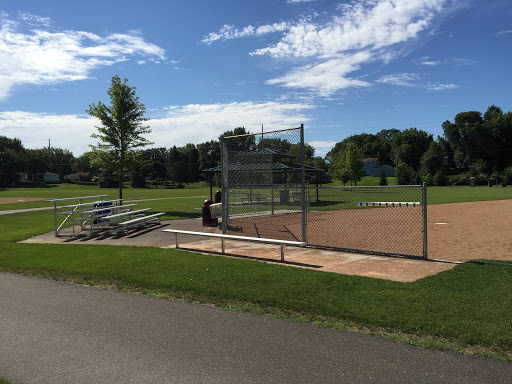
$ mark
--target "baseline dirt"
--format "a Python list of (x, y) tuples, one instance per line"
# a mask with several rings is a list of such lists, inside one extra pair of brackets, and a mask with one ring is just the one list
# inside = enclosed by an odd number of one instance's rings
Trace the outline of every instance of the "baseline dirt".
[(7, 198), (3, 197), (5, 198), (0, 198), (0, 204), (5, 204), (16, 203), (34, 201), (41, 201), (47, 199), (45, 198), (33, 198), (29, 197), (17, 198)]

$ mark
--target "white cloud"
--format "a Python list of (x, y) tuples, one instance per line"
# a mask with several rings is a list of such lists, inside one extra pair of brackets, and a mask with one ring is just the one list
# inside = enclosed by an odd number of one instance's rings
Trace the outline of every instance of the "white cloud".
[[(267, 83), (292, 88), (303, 88), (315, 91), (324, 96), (328, 96), (343, 88), (367, 86), (371, 84), (348, 76), (360, 69), (364, 63), (380, 61), (386, 64), (398, 54), (396, 46), (416, 39), (431, 26), (435, 18), (442, 14), (450, 0), (353, 0), (337, 7), (336, 13), (327, 23), (316, 23), (309, 17), (290, 23), (281, 23), (279, 28), (271, 31), (284, 33), (277, 43), (252, 51), (249, 55), (258, 56), (267, 55), (274, 58), (289, 59), (299, 58), (303, 61), (308, 58), (315, 63), (292, 69), (284, 75), (267, 81)], [(231, 25), (226, 25), (217, 32), (209, 35), (202, 41), (209, 44), (217, 40), (226, 40), (256, 35), (256, 28), (251, 26), (237, 28)], [(423, 65), (434, 65), (432, 61)]]
[(426, 89), (432, 91), (440, 91), (458, 88), (459, 87), (455, 84), (449, 83), (429, 83), (428, 85), (427, 83)]
[[(165, 52), (162, 48), (147, 42), (139, 34), (113, 34), (103, 37), (85, 31), (73, 31), (53, 32), (35, 28), (28, 33), (19, 32), (20, 25), (6, 18), (5, 14), (0, 16), (0, 101), (6, 99), (14, 86), (20, 84), (49, 84), (57, 82), (82, 80), (88, 78), (93, 70), (103, 66), (109, 66), (120, 62), (129, 60), (129, 56), (142, 56), (144, 60), (165, 59)], [(25, 18), (36, 19), (35, 15), (30, 15)]]
[(289, 103), (267, 102), (263, 103), (245, 102), (218, 104), (209, 104), (205, 105), (195, 104), (183, 106), (175, 106), (167, 108), (167, 116), (163, 118), (150, 120), (150, 124), (153, 130), (152, 139), (155, 143), (164, 142), (166, 146), (175, 145), (179, 146), (190, 142), (197, 143), (218, 138), (219, 135), (228, 130), (241, 126), (252, 132), (260, 132), (263, 123), (265, 131), (296, 127), (311, 120), (305, 112), (312, 109), (313, 105), (302, 103)]
[(371, 59), (371, 53), (367, 51), (335, 59), (331, 59), (322, 63), (296, 68), (280, 78), (275, 78), (267, 81), (268, 84), (279, 85), (291, 88), (305, 88), (315, 90), (320, 94), (324, 96), (328, 96), (336, 91), (340, 89), (351, 87), (365, 87), (370, 85), (369, 83), (361, 80), (348, 78), (347, 75), (359, 69), (361, 63), (365, 62)]
[(279, 32), (286, 30), (290, 26), (286, 23), (282, 22), (268, 25), (264, 25), (257, 27), (250, 25), (245, 27), (241, 29), (237, 28), (233, 25), (223, 25), (218, 32), (214, 32), (210, 33), (203, 38), (202, 42), (209, 45), (216, 41), (221, 40), (230, 40), (245, 37), (257, 35), (261, 35), (270, 33)]
[[(311, 120), (307, 113), (314, 106), (303, 103), (285, 103), (269, 102), (261, 103), (245, 102), (243, 103), (215, 104), (206, 105), (194, 104), (183, 106), (174, 106), (166, 108), (164, 117), (151, 119), (147, 122), (153, 131), (147, 136), (150, 140), (155, 142), (154, 147), (182, 146), (188, 143), (199, 143), (215, 139), (224, 132), (242, 125), (250, 131), (259, 132), (263, 123), (265, 131), (296, 127)], [(0, 135), (19, 138), (26, 148), (40, 148), (46, 146), (50, 138), (53, 146), (70, 149), (76, 157), (89, 149), (88, 144), (95, 144), (96, 140), (89, 136), (97, 130), (93, 127), (100, 124), (97, 120), (90, 117), (75, 115), (55, 115), (31, 113), (19, 111), (0, 112)]]
[(88, 117), (84, 117), (76, 115), (56, 115), (32, 113), (21, 111), (8, 111), (6, 112), (0, 112), (0, 134), (12, 138), (19, 138), (26, 148), (41, 148), (48, 145), (48, 139), (51, 139), (52, 146), (69, 149), (76, 155), (89, 150), (88, 145), (94, 143), (90, 136), (94, 132), (95, 119)]
[(38, 16), (30, 13), (24, 12), (19, 12), (18, 15), (20, 19), (26, 22), (31, 25), (38, 25), (49, 26), (51, 23), (51, 18)]
[(328, 152), (335, 146), (337, 142), (335, 141), (308, 141), (306, 140), (309, 144), (315, 148), (315, 156), (319, 156), (324, 157), (326, 154)]
[(354, 1), (340, 6), (340, 14), (333, 17), (332, 21), (326, 24), (316, 24), (306, 21), (302, 21), (292, 26), (277, 44), (254, 51), (253, 54), (258, 55), (268, 54), (274, 57), (309, 57), (313, 56), (332, 57), (351, 50), (372, 49), (377, 49), (390, 46), (417, 37), (418, 33), (426, 29), (435, 15), (441, 11), (443, 5), (448, 0), (365, 0), (363, 1)]
[(400, 73), (396, 74), (392, 74), (383, 76), (375, 82), (394, 85), (405, 86), (412, 87), (417, 85), (414, 82), (420, 77), (414, 73)]
[(440, 62), (435, 60), (431, 60), (430, 57), (423, 57), (417, 60), (413, 60), (417, 65), (436, 66), (440, 64)]
[(504, 30), (496, 32), (496, 35), (505, 35), (512, 34), (512, 30)]

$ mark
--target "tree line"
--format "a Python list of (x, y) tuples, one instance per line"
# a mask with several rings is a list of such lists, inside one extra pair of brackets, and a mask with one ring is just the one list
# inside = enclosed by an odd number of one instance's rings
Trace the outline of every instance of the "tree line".
[(508, 184), (512, 184), (512, 111), (504, 113), (501, 108), (491, 105), (485, 113), (471, 111), (458, 113), (453, 121), (442, 122), (443, 136), (439, 136), (434, 140), (433, 135), (425, 131), (411, 128), (402, 131), (395, 129), (382, 130), (375, 134), (364, 133), (350, 136), (339, 142), (327, 153), (326, 160), (329, 164), (330, 174), (344, 182), (351, 181), (358, 182), (364, 174), (361, 165), (362, 158), (378, 158), (380, 165), (395, 165), (398, 184), (414, 184), (425, 181), (429, 184), (439, 185), (454, 184), (458, 185), (466, 183), (467, 177), (475, 177), (486, 183), (488, 179)]
[[(100, 102), (90, 105), (86, 111), (102, 123), (91, 136), (98, 139), (98, 144), (91, 146), (91, 150), (75, 158), (69, 150), (52, 147), (37, 149), (25, 149), (19, 139), (0, 136), (0, 186), (15, 186), (21, 172), (25, 173), (30, 181), (35, 181), (43, 173), (49, 171), (60, 175), (62, 179), (73, 172), (78, 174), (79, 182), (97, 182), (104, 187), (119, 187), (121, 199), (123, 182), (130, 178), (133, 187), (144, 187), (149, 179), (157, 186), (164, 182), (171, 181), (180, 187), (184, 184), (206, 179), (206, 175), (201, 171), (220, 165), (220, 141), (213, 140), (198, 144), (189, 143), (182, 147), (142, 149), (153, 144), (143, 136), (152, 131), (146, 124), (145, 107), (135, 94), (135, 87), (128, 86), (127, 81), (114, 76), (108, 93), (111, 103), (107, 105)], [(396, 129), (381, 130), (375, 134), (364, 133), (350, 136), (339, 142), (323, 157), (315, 156), (315, 148), (305, 143), (305, 164), (325, 170), (320, 181), (324, 183), (335, 177), (345, 183), (349, 181), (357, 183), (364, 175), (362, 158), (377, 158), (381, 165), (395, 165), (398, 184), (416, 184), (422, 181), (438, 185), (465, 183), (468, 177), (474, 176), (482, 180), (492, 179), (508, 184), (512, 183), (512, 113), (503, 111), (492, 104), (483, 115), (477, 111), (460, 112), (453, 121), (442, 122), (443, 134), (435, 139), (428, 132), (412, 128), (401, 131)], [(300, 160), (300, 145), (277, 138), (264, 138), (258, 145)], [(236, 144), (246, 150), (256, 149), (255, 136), (248, 136)], [(248, 134), (243, 126), (224, 132), (223, 137)], [(386, 183), (385, 178), (381, 178), (381, 183)]]

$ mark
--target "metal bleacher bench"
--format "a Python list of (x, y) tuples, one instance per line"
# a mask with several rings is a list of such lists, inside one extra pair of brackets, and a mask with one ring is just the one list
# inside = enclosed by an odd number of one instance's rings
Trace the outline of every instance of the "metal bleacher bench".
[[(135, 226), (141, 225), (145, 225), (150, 222), (157, 221), (160, 223), (160, 217), (166, 213), (161, 212), (155, 214), (144, 216), (145, 215), (126, 221), (116, 223), (120, 227), (110, 232), (114, 233), (115, 232), (123, 231), (127, 232), (131, 228)], [(131, 213), (137, 212), (136, 210)]]
[(229, 240), (244, 241), (260, 243), (273, 244), (280, 245), (281, 253), (281, 261), (284, 261), (284, 246), (298, 246), (303, 247), (307, 245), (306, 242), (272, 239), (250, 237), (231, 235), (211, 233), (190, 231), (183, 230), (169, 229), (164, 229), (163, 232), (167, 232), (174, 233), (176, 237), (176, 248), (179, 248), (178, 234), (201, 236), (208, 237), (221, 238), (221, 253), (225, 255), (225, 247), (224, 240)]

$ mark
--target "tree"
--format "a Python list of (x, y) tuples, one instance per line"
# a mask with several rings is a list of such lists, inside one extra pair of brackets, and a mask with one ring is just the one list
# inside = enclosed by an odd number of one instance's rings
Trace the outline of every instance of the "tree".
[(415, 183), (416, 181), (416, 174), (414, 170), (404, 162), (399, 162), (399, 163), (396, 168), (397, 176), (397, 184), (400, 185), (411, 185)]
[(342, 181), (344, 186), (350, 179), (350, 172), (347, 167), (346, 156), (346, 151), (340, 151), (336, 156), (331, 164), (331, 170), (333, 177), (338, 179)]
[(90, 115), (99, 119), (102, 125), (96, 127), (99, 133), (95, 133), (90, 136), (101, 140), (97, 145), (92, 147), (96, 162), (100, 163), (102, 170), (117, 178), (119, 185), (119, 198), (122, 199), (122, 191), (124, 174), (133, 168), (135, 160), (135, 149), (153, 144), (143, 136), (151, 132), (150, 127), (142, 124), (148, 120), (144, 116), (146, 109), (135, 94), (135, 87), (130, 87), (127, 83), (127, 79), (122, 80), (117, 76), (113, 76), (108, 93), (111, 104), (108, 106), (100, 102), (90, 105), (87, 111)]
[(33, 181), (35, 181), (36, 175), (42, 174), (48, 170), (48, 164), (47, 162), (48, 158), (47, 154), (44, 154), (42, 150), (38, 149), (27, 149), (25, 152), (25, 156), (23, 168), (29, 178)]
[[(254, 135), (244, 136), (239, 138), (226, 140), (226, 144), (229, 151), (242, 151), (244, 152), (249, 151), (256, 149), (256, 141)], [(226, 138), (232, 136), (245, 135), (249, 133), (244, 127), (237, 127), (233, 131), (227, 130), (229, 131), (224, 132), (222, 136)]]
[[(293, 156), (295, 162), (300, 162), (300, 147), (301, 147), (300, 143), (295, 143), (290, 145), (290, 147), (288, 151), (288, 154), (292, 156)], [(304, 143), (304, 159), (307, 165), (312, 159), (313, 159), (315, 150), (310, 144), (306, 143)]]
[(11, 139), (4, 136), (0, 136), (0, 186), (11, 186), (17, 182), (17, 171), (19, 171), (22, 163), (25, 150), (20, 140), (18, 139)]
[(379, 185), (382, 186), (386, 186), (388, 185), (388, 181), (384, 170), (382, 170), (381, 173), (379, 181)]
[(443, 169), (444, 154), (442, 145), (434, 140), (430, 145), (428, 149), (421, 158), (421, 169), (424, 175), (425, 174), (435, 175), (438, 171)]
[(362, 162), (363, 154), (361, 150), (354, 143), (348, 143), (346, 150), (346, 157), (347, 167), (349, 171), (350, 179), (352, 181), (357, 185), (357, 182), (361, 180), (365, 173)]
[(397, 158), (401, 161), (404, 162), (414, 170), (418, 170), (420, 165), (420, 160), (422, 156), (427, 150), (430, 144), (433, 140), (433, 136), (424, 131), (414, 128), (410, 128), (394, 135), (392, 146), (393, 158)]
[(335, 159), (333, 165), (333, 172), (334, 176), (342, 181), (345, 185), (348, 180), (353, 181), (357, 186), (357, 182), (361, 180), (365, 173), (363, 168), (362, 159), (362, 151), (353, 143), (348, 143), (343, 151), (340, 152)]
[(211, 140), (211, 141), (203, 143), (197, 145), (197, 147), (199, 158), (200, 170), (208, 169), (215, 167), (219, 164), (220, 160), (220, 146), (218, 141)]

